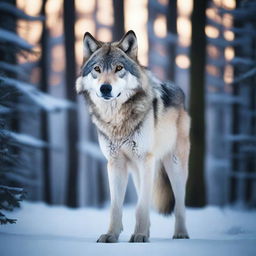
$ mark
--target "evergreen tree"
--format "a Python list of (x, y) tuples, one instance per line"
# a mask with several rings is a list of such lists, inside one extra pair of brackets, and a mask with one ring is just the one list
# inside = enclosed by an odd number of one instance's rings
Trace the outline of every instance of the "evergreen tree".
[[(17, 171), (19, 165), (19, 161), (15, 153), (15, 148), (18, 147), (18, 142), (14, 140), (9, 132), (6, 124), (7, 122), (7, 116), (10, 112), (10, 109), (12, 98), (11, 96), (16, 94), (15, 90), (8, 86), (6, 86), (2, 83), (0, 83), (0, 138), (0, 201), (0, 210), (4, 210), (11, 211), (16, 207), (20, 206), (19, 202), (24, 198), (24, 192), (22, 188), (13, 187), (11, 184), (11, 179), (9, 178), (9, 174)], [(8, 218), (0, 211), (0, 224), (15, 223), (16, 220)]]
[[(15, 41), (15, 40), (19, 39), (15, 31), (16, 29), (16, 15), (23, 14), (19, 10), (15, 8), (13, 0), (8, 3), (3, 1), (0, 6), (0, 28), (1, 32), (0, 41), (0, 51), (1, 55), (0, 60), (0, 132), (0, 210), (11, 211), (16, 207), (20, 206), (20, 202), (24, 196), (24, 192), (22, 188), (15, 187), (10, 177), (10, 174), (17, 172), (20, 164), (17, 154), (19, 146), (17, 141), (12, 137), (10, 130), (11, 126), (14, 126), (14, 122), (12, 118), (14, 113), (14, 107), (18, 94), (17, 90), (13, 87), (5, 83), (3, 79), (17, 77), (18, 69), (16, 62), (16, 54), (19, 48)], [(0, 224), (15, 223), (16, 219), (11, 219), (7, 217), (0, 211)]]
[(0, 2), (0, 224), (15, 223), (16, 219), (10, 219), (4, 215), (3, 211), (10, 211), (20, 206), (20, 202), (24, 197), (25, 193), (21, 186), (22, 182), (18, 181), (24, 175), (28, 169), (28, 165), (21, 157), (20, 152), (23, 152), (24, 147), (37, 148), (44, 148), (50, 146), (43, 141), (26, 134), (18, 133), (19, 129), (19, 119), (26, 114), (31, 113), (31, 109), (42, 109), (46, 111), (54, 111), (69, 108), (73, 106), (70, 102), (52, 97), (45, 92), (41, 92), (33, 85), (21, 79), (24, 72), (18, 64), (16, 60), (18, 54), (26, 54), (33, 53), (33, 46), (17, 34), (16, 29), (16, 22), (19, 18), (31, 21), (38, 20), (42, 20), (42, 17), (32, 17), (26, 14), (15, 6), (15, 0), (10, 0)]

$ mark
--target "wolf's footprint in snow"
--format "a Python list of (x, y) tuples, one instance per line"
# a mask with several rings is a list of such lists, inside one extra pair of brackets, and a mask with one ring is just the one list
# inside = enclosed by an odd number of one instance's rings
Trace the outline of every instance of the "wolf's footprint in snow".
[(102, 235), (101, 235), (97, 241), (97, 243), (113, 243), (117, 242), (118, 239), (117, 238), (114, 234), (104, 234)]
[(129, 242), (143, 242), (141, 243), (145, 242), (149, 242), (149, 240), (148, 236), (141, 234), (133, 234), (130, 239)]

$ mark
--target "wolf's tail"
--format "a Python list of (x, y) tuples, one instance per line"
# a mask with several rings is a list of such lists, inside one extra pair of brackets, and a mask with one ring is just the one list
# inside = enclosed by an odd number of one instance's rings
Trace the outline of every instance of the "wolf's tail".
[(158, 212), (162, 214), (167, 215), (171, 214), (174, 208), (175, 201), (172, 189), (171, 184), (168, 177), (164, 167), (162, 163), (156, 171), (156, 175), (154, 180), (153, 191), (153, 206)]

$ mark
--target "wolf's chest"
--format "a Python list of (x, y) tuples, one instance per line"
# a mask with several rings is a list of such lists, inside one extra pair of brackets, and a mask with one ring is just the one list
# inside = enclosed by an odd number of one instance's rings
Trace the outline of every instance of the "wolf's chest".
[(143, 137), (141, 133), (137, 132), (136, 131), (133, 135), (123, 139), (114, 141), (109, 140), (100, 135), (99, 137), (99, 141), (101, 149), (103, 153), (107, 159), (110, 157), (118, 157), (122, 155), (131, 160), (135, 158), (140, 158), (145, 152), (146, 143), (143, 143), (142, 140)]
[(132, 137), (117, 141), (110, 141), (107, 143), (108, 147), (107, 148), (108, 154), (112, 156), (112, 157), (116, 157), (121, 154), (124, 155), (129, 158), (138, 157), (140, 155), (138, 142)]
[[(136, 129), (131, 129), (132, 125), (127, 131), (127, 133), (122, 133), (128, 136), (121, 136), (117, 140), (117, 136), (113, 136), (109, 137), (99, 133), (99, 138), (100, 146), (106, 158), (113, 157), (118, 157), (118, 155), (123, 155), (131, 159), (135, 158), (139, 158), (148, 152), (152, 151), (152, 149), (154, 142), (154, 124), (153, 120), (149, 114), (148, 117), (144, 119), (140, 126), (137, 126)], [(131, 119), (130, 126), (132, 122)]]

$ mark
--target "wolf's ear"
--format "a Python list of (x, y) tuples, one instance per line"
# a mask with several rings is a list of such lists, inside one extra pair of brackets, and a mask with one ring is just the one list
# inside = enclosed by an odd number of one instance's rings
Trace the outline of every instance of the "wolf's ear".
[(84, 34), (83, 43), (83, 52), (84, 60), (87, 61), (92, 54), (98, 49), (102, 46), (100, 42), (95, 39), (89, 32), (87, 32)]
[(137, 39), (135, 34), (134, 31), (131, 30), (127, 32), (119, 42), (118, 47), (122, 49), (127, 55), (136, 60), (137, 58), (137, 54), (138, 48), (137, 43)]

